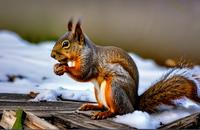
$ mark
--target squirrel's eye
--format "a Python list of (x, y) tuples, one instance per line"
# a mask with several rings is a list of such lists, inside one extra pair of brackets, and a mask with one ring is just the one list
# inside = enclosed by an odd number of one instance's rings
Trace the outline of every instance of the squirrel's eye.
[(68, 40), (64, 40), (62, 43), (62, 47), (65, 48), (69, 48), (70, 46), (70, 42)]

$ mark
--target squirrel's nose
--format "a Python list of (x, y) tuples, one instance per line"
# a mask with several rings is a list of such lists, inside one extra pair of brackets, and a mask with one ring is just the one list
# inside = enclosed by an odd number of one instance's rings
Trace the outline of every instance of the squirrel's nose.
[(51, 57), (55, 59), (56, 57), (56, 55), (52, 50)]

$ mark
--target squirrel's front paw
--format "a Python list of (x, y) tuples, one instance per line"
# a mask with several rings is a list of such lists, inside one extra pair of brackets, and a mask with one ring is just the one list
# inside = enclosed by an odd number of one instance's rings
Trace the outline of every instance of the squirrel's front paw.
[(54, 65), (54, 72), (55, 74), (61, 76), (59, 75), (63, 75), (66, 71), (67, 70), (65, 65), (63, 65), (58, 63)]

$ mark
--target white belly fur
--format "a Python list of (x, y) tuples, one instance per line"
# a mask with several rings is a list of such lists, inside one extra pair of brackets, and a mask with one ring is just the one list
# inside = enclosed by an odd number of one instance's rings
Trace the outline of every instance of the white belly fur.
[(98, 95), (97, 96), (97, 97), (99, 101), (100, 102), (105, 106), (103, 107), (108, 107), (105, 96), (106, 86), (106, 82), (104, 79), (100, 85), (99, 87), (99, 85), (96, 79), (91, 82), (94, 84), (94, 85), (96, 89)]

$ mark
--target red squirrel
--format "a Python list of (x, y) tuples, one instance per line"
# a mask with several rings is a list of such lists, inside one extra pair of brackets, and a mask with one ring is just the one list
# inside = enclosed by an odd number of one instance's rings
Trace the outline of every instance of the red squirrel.
[(75, 80), (82, 82), (92, 82), (94, 85), (94, 89), (95, 95), (98, 105), (87, 103), (83, 105), (78, 109), (82, 111), (93, 110), (99, 110), (102, 112), (97, 112), (92, 115), (91, 119), (103, 119), (114, 116), (120, 114), (124, 114), (132, 112), (135, 110), (141, 110), (149, 112), (153, 112), (157, 111), (157, 107), (162, 104), (172, 105), (171, 100), (179, 99), (184, 96), (192, 100), (199, 102), (199, 98), (197, 94), (197, 85), (193, 81), (186, 77), (182, 75), (175, 75), (168, 77), (171, 73), (168, 74), (162, 79), (156, 83), (140, 96), (138, 96), (138, 89), (139, 75), (137, 67), (135, 63), (131, 57), (125, 51), (120, 48), (112, 46), (102, 46), (96, 45), (84, 34), (82, 30), (80, 21), (78, 21), (74, 30), (72, 20), (70, 20), (68, 24), (68, 32), (58, 39), (53, 48), (50, 56), (60, 62), (54, 65), (54, 72), (58, 75), (62, 75), (66, 73)]

